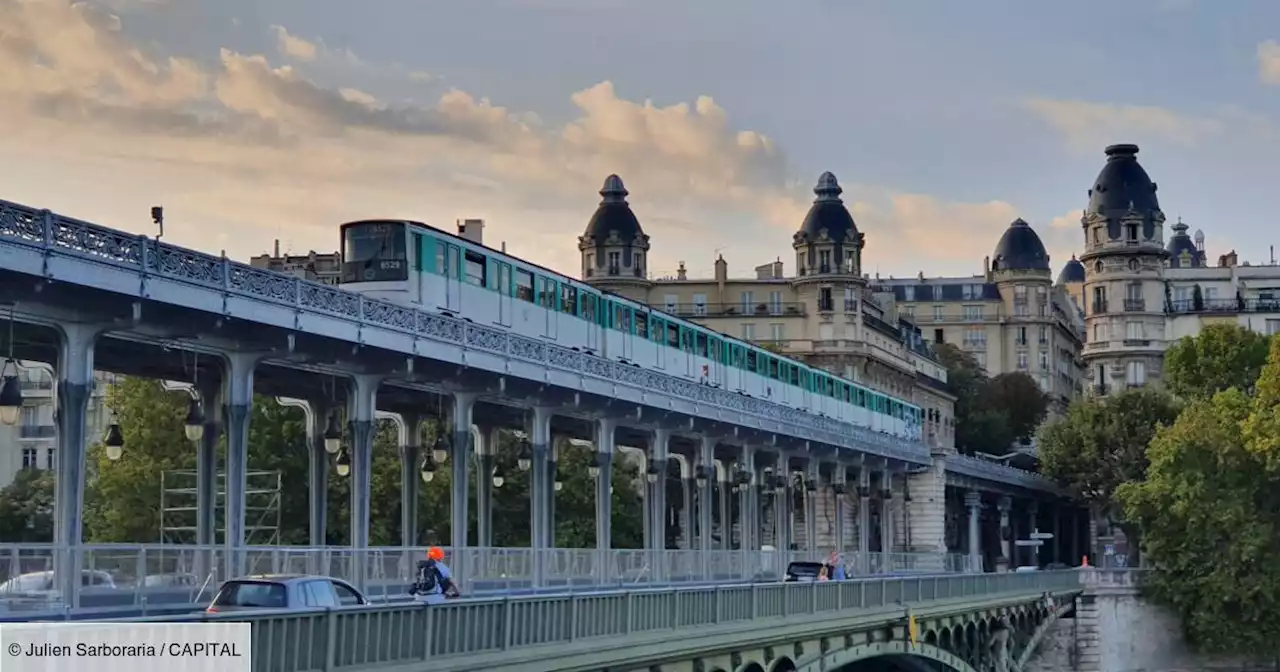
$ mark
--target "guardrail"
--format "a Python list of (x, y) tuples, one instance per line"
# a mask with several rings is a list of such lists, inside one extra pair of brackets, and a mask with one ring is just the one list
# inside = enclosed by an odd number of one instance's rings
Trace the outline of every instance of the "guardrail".
[[(245, 564), (239, 571), (227, 567), (225, 547), (186, 545), (84, 545), (72, 550), (51, 545), (0, 544), (0, 619), (19, 611), (33, 616), (83, 610), (156, 609), (190, 606), (209, 599), (222, 581), (244, 574), (314, 574), (341, 578), (360, 587), (370, 598), (385, 599), (403, 595), (426, 548), (391, 547), (357, 550), (344, 547), (247, 547), (237, 552)], [(825, 554), (771, 551), (626, 550), (494, 548), (444, 548), (447, 562), (465, 594), (504, 593), (706, 583), (727, 583), (780, 579), (788, 563), (794, 560), (825, 560)], [(963, 572), (975, 571), (967, 555), (911, 553), (843, 554), (848, 575)], [(61, 555), (74, 553), (84, 576), (77, 606), (64, 604), (52, 576)]]
[(778, 583), (639, 590), (462, 600), (433, 605), (404, 604), (293, 611), (248, 611), (133, 620), (174, 622), (233, 621), (252, 624), (254, 672), (295, 672), (359, 668), (414, 663), (447, 666), (465, 657), (467, 669), (483, 669), (486, 659), (504, 653), (502, 664), (556, 670), (556, 657), (589, 653), (594, 649), (586, 640), (598, 640), (600, 650), (616, 647), (623, 641), (678, 640), (692, 628), (738, 624), (745, 635), (767, 634), (783, 623), (788, 626), (889, 609), (885, 621), (900, 621), (906, 613), (893, 607), (960, 599), (987, 600), (1005, 595), (1036, 597), (1047, 592), (1080, 590), (1079, 572), (1066, 571), (885, 578), (805, 583)]

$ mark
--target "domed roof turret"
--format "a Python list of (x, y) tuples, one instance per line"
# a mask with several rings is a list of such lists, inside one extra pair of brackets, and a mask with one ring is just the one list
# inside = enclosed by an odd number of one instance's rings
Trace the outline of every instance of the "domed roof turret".
[[(1187, 233), (1189, 226), (1179, 220), (1172, 228), (1174, 233), (1167, 243), (1166, 250), (1169, 254), (1169, 265), (1173, 268), (1196, 268), (1205, 266), (1205, 254)], [(1202, 233), (1200, 239), (1203, 240)]]
[(1028, 223), (1020, 218), (1012, 222), (999, 241), (992, 258), (991, 271), (1006, 271), (1029, 270), (1049, 271), (1049, 257), (1041, 240)]
[(613, 234), (623, 243), (629, 243), (645, 237), (639, 222), (630, 207), (626, 199), (629, 193), (618, 175), (614, 174), (607, 177), (600, 192), (602, 200), (589, 222), (582, 238), (584, 241), (594, 239), (596, 244), (601, 244)]
[(858, 233), (856, 225), (840, 197), (842, 190), (835, 176), (830, 172), (824, 172), (813, 190), (816, 197), (801, 226), (796, 235), (797, 242), (819, 240), (824, 230), (830, 239), (837, 242), (844, 241), (847, 237)]
[(1143, 237), (1147, 239), (1154, 237), (1154, 225), (1163, 219), (1156, 193), (1157, 187), (1137, 160), (1138, 146), (1133, 144), (1117, 144), (1105, 148), (1107, 160), (1088, 193), (1090, 198), (1085, 215), (1096, 214), (1108, 218), (1108, 234), (1111, 239), (1118, 239), (1121, 235), (1121, 219), (1131, 213), (1135, 213), (1143, 219)]
[(1057, 279), (1056, 283), (1062, 285), (1062, 284), (1081, 283), (1085, 282), (1085, 267), (1073, 254), (1071, 258), (1064, 266)]

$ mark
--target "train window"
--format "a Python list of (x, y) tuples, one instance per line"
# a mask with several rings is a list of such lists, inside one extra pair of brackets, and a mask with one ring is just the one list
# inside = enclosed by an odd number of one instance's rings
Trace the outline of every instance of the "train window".
[(779, 371), (779, 363), (777, 359), (773, 357), (768, 357), (767, 361), (769, 369), (768, 374), (772, 379), (778, 379), (780, 374)]
[(486, 260), (484, 256), (468, 250), (464, 252), (465, 280), (470, 284), (482, 287), (486, 286), (486, 277), (487, 273)]
[(511, 268), (509, 264), (505, 263), (499, 263), (499, 284), (498, 291), (506, 295), (511, 295)]
[(745, 362), (747, 371), (751, 372), (755, 372), (757, 367), (757, 353), (753, 350), (748, 349), (746, 352)]
[(634, 315), (635, 321), (635, 335), (646, 340), (649, 338), (648, 323), (648, 313), (642, 310), (636, 310)]
[(534, 302), (534, 276), (529, 272), (525, 270), (516, 268), (516, 279), (515, 296), (519, 299), (530, 302)]
[(342, 229), (343, 249), (342, 282), (360, 282), (401, 281), (408, 279), (407, 231), (404, 224), (395, 222), (377, 222), (349, 225)]
[(732, 359), (731, 364), (736, 368), (742, 369), (746, 364), (746, 351), (744, 347), (737, 344), (732, 344)]
[(631, 310), (628, 306), (615, 304), (615, 313), (616, 317), (614, 325), (615, 329), (625, 333), (631, 333), (631, 322), (630, 318)]
[(449, 275), (449, 268), (447, 254), (447, 245), (438, 244), (436, 247), (436, 259), (435, 270), (437, 274), (448, 277)]
[(792, 365), (789, 368), (789, 383), (793, 386), (800, 386), (800, 374), (801, 372), (798, 366)]
[(580, 317), (585, 320), (594, 323), (596, 319), (598, 297), (593, 294), (583, 292), (581, 299), (581, 310)]
[(708, 345), (707, 336), (702, 333), (695, 333), (695, 354), (702, 357), (708, 357)]
[(687, 327), (681, 327), (681, 349), (686, 352), (693, 352), (694, 348), (694, 334), (693, 330)]
[(668, 322), (667, 325), (667, 343), (668, 347), (678, 349), (680, 346), (680, 331), (678, 325)]
[(657, 315), (649, 314), (649, 337), (653, 342), (661, 344), (665, 341), (666, 328), (666, 324), (664, 320)]
[(710, 359), (718, 363), (723, 363), (722, 358), (722, 341), (718, 338), (710, 337), (708, 346)]
[(561, 284), (561, 311), (567, 314), (574, 315), (577, 313), (577, 289), (569, 285)]

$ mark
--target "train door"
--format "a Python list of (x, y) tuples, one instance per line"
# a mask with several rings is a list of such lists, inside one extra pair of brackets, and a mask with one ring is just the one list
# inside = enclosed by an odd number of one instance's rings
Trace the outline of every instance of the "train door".
[(660, 370), (665, 369), (665, 365), (668, 349), (666, 344), (667, 322), (656, 314), (651, 313), (649, 324), (649, 337), (654, 349), (654, 366)]
[(542, 285), (541, 304), (545, 310), (545, 327), (544, 334), (551, 339), (556, 339), (558, 335), (558, 324), (560, 312), (559, 308), (560, 302), (560, 290), (558, 281), (551, 278), (539, 277), (539, 281)]
[(632, 361), (634, 354), (633, 342), (634, 328), (634, 312), (632, 307), (620, 304), (615, 304), (616, 317), (617, 321), (617, 328), (621, 342), (620, 357)]
[(594, 351), (599, 350), (601, 329), (598, 314), (600, 309), (599, 300), (596, 295), (584, 291), (580, 293), (579, 311), (578, 316), (585, 324), (585, 330), (586, 336), (585, 347)]
[(451, 312), (461, 312), (462, 273), (461, 250), (459, 246), (452, 244), (446, 244), (445, 266), (443, 272), (446, 290), (445, 309)]
[(681, 361), (683, 362), (684, 375), (688, 377), (692, 377), (696, 374), (694, 370), (695, 364), (695, 360), (694, 355), (695, 349), (694, 345), (695, 333), (691, 328), (680, 326), (680, 347), (682, 351)]
[(498, 261), (496, 265), (497, 273), (497, 285), (495, 289), (498, 295), (498, 324), (507, 327), (511, 327), (513, 323), (512, 318), (512, 296), (513, 292), (512, 283), (512, 269), (509, 263)]

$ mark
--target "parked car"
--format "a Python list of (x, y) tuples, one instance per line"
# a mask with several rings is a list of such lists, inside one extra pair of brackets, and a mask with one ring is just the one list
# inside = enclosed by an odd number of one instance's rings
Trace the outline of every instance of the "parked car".
[(332, 577), (308, 575), (257, 575), (225, 581), (219, 588), (207, 611), (213, 613), (254, 609), (303, 609), (361, 605), (369, 604), (368, 599), (349, 583)]
[[(53, 608), (62, 602), (62, 595), (56, 581), (54, 572), (46, 570), (26, 573), (10, 579), (0, 585), (0, 610), (25, 610)], [(98, 589), (115, 590), (117, 587), (111, 575), (105, 571), (85, 569), (81, 573), (81, 585), (87, 589)]]

